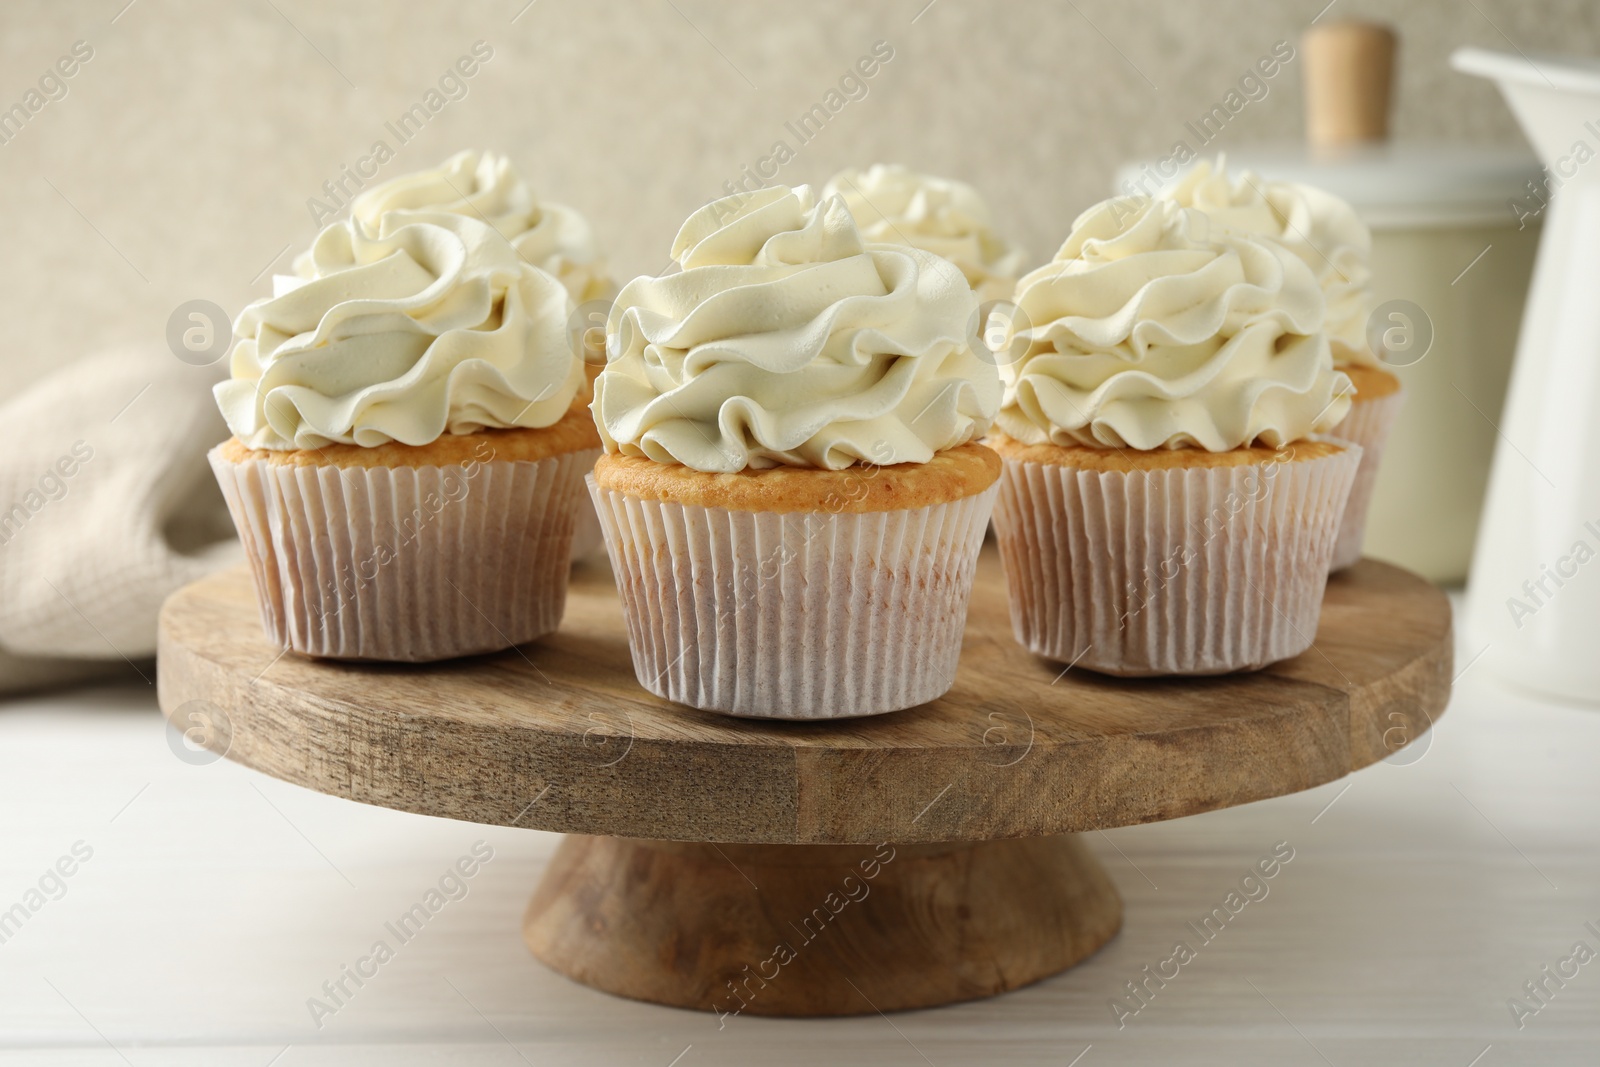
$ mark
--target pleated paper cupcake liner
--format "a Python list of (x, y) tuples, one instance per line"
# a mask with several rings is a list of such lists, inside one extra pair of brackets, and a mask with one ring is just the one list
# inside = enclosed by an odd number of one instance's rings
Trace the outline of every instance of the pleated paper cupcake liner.
[(591, 500), (587, 494), (581, 494), (577, 508), (571, 553), (572, 562), (576, 563), (601, 556), (605, 553), (605, 542), (598, 515)]
[(246, 550), (267, 635), (282, 647), (314, 657), (419, 662), (500, 650), (538, 638), (557, 629), (565, 607), (574, 523), (585, 476), (599, 450), (563, 454), (537, 461), (492, 460), (470, 466), (370, 468), (273, 464), (259, 458), (239, 463), (224, 458), (219, 447), (209, 457)]
[(1060, 662), (1114, 675), (1133, 676), (1213, 674), (1255, 668), (1297, 655), (1310, 647), (1317, 629), (1328, 566), (1342, 512), (1361, 457), (1358, 446), (1312, 459), (1234, 467), (1201, 467), (1122, 472), (1099, 472), (1005, 459), (995, 516), (1015, 635), (1027, 649)]
[(1355, 399), (1346, 418), (1329, 432), (1329, 436), (1359, 445), (1363, 449), (1362, 458), (1345, 510), (1330, 566), (1331, 571), (1343, 570), (1361, 559), (1366, 521), (1381, 459), (1388, 436), (1404, 400), (1404, 392), (1395, 393), (1369, 400)]
[(647, 500), (599, 487), (592, 475), (587, 481), (600, 517), (623, 605), (635, 670), (641, 685), (659, 696), (698, 708), (751, 718), (818, 720), (881, 714), (925, 703), (944, 694), (954, 682), (976, 563), (997, 487), (960, 500), (916, 509), (867, 513), (755, 513)]

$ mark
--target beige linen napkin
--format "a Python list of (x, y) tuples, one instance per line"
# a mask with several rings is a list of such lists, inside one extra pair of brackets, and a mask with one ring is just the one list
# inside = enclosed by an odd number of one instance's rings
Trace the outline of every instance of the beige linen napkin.
[(72, 363), (14, 397), (0, 399), (0, 694), (113, 674), (155, 679), (148, 661), (155, 651), (157, 612), (165, 596), (182, 585), (243, 557), (205, 457), (206, 450), (228, 435), (209, 392), (221, 368), (190, 366), (160, 346), (110, 351)]

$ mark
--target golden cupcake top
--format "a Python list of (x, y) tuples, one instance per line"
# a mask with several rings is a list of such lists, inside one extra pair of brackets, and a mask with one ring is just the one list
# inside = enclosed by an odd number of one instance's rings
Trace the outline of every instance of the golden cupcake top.
[(1024, 276), (1018, 286), (1014, 357), (1002, 367), (1007, 393), (997, 424), (1015, 441), (1114, 449), (1200, 448), (1215, 453), (1257, 444), (1276, 447), (1334, 427), (1349, 410), (1350, 381), (1334, 368), (1324, 326), (1325, 302), (1316, 278), (1296, 255), (1274, 240), (1218, 224), (1206, 214), (1171, 201), (1124, 196), (1097, 204), (1081, 215), (1052, 262)]
[(769, 188), (716, 200), (689, 216), (671, 249), (679, 271), (630, 281), (620, 293), (607, 321), (607, 366), (594, 382), (596, 422), (608, 452), (719, 473), (783, 466), (836, 470), (858, 464), (925, 463), (938, 453), (976, 440), (989, 430), (1002, 393), (996, 368), (974, 351), (978, 300), (958, 268), (921, 248), (866, 242), (842, 198), (818, 199), (808, 186)]
[(370, 446), (333, 443), (316, 449), (282, 450), (251, 448), (234, 436), (217, 447), (217, 453), (230, 463), (264, 462), (275, 467), (370, 469), (391, 470), (410, 468), (460, 466), (470, 469), (476, 464), (495, 462), (536, 462), (558, 455), (599, 448), (599, 441), (588, 410), (576, 405), (551, 426), (533, 429), (496, 429), (461, 435), (447, 433), (424, 445), (408, 445), (396, 441)]
[(1271, 467), (1319, 460), (1348, 450), (1350, 444), (1330, 438), (1319, 438), (1297, 441), (1281, 446), (1251, 445), (1219, 452), (1189, 448), (1140, 450), (1093, 447), (1076, 444), (1060, 445), (1048, 443), (1023, 444), (1000, 432), (986, 440), (987, 446), (1001, 456), (1018, 462), (1067, 467), (1105, 473), (1145, 472), (1163, 470), (1223, 469), (1233, 467)]
[(699, 471), (692, 468), (613, 453), (600, 456), (593, 473), (599, 487), (641, 499), (663, 501), (685, 506), (768, 513), (851, 514), (909, 510), (947, 503), (984, 492), (1000, 477), (1001, 456), (986, 446), (972, 443), (936, 453), (928, 462), (824, 471), (788, 466), (746, 470), (728, 473)]
[(867, 241), (906, 244), (940, 255), (959, 267), (981, 300), (1009, 299), (1025, 257), (1024, 250), (1004, 238), (993, 227), (989, 204), (973, 186), (958, 180), (917, 172), (898, 164), (876, 164), (865, 170), (847, 169), (835, 175), (823, 188), (822, 197), (842, 196)]

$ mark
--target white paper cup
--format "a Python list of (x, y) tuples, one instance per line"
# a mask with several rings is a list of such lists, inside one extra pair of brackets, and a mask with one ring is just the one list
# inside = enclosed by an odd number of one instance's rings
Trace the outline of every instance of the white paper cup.
[(599, 454), (595, 448), (532, 461), (488, 460), (467, 465), (377, 468), (275, 464), (263, 459), (231, 462), (218, 447), (208, 455), (246, 550), (267, 635), (281, 646), (306, 655), (329, 658), (419, 662), (501, 650), (555, 631), (564, 612), (574, 525), (584, 477)]
[(1344, 513), (1330, 565), (1331, 571), (1339, 571), (1360, 561), (1368, 512), (1383, 451), (1391, 429), (1404, 400), (1404, 392), (1398, 391), (1368, 401), (1358, 397), (1353, 400), (1349, 414), (1328, 435), (1362, 447), (1362, 458)]
[(1214, 674), (1255, 668), (1305, 652), (1315, 637), (1333, 544), (1362, 451), (1347, 444), (1339, 453), (1284, 462), (1137, 471), (1093, 471), (1005, 458), (995, 519), (1016, 638), (1031, 651), (1066, 664), (1121, 676)]
[(577, 507), (571, 553), (571, 559), (574, 564), (605, 554), (604, 535), (592, 501), (587, 494), (581, 494)]
[(662, 697), (697, 708), (751, 718), (815, 720), (876, 715), (921, 704), (943, 695), (954, 682), (976, 562), (998, 486), (958, 500), (915, 509), (858, 513), (768, 513), (679, 505), (601, 488), (591, 474), (587, 482), (601, 521), (624, 609), (635, 670), (641, 686)]

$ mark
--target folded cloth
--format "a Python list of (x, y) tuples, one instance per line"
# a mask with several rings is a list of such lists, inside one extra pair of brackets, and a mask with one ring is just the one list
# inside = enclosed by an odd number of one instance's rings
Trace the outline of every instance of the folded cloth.
[(157, 613), (164, 597), (182, 585), (242, 559), (242, 551), (205, 458), (206, 450), (229, 435), (210, 394), (219, 369), (188, 365), (161, 347), (116, 350), (76, 361), (0, 405), (0, 694), (103, 677), (108, 668), (154, 680), (146, 661), (155, 653)]

